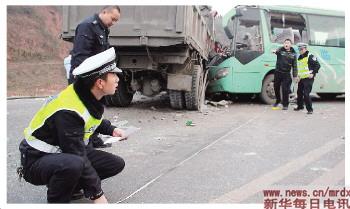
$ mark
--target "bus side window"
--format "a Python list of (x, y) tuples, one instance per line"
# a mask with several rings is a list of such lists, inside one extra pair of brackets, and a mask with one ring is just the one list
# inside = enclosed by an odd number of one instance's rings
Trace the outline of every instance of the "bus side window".
[(294, 43), (298, 43), (303, 41), (301, 41), (301, 36), (299, 30), (294, 30), (293, 33), (294, 39)]
[(281, 44), (286, 40), (284, 39), (288, 39), (292, 40), (293, 44), (296, 44), (300, 42), (303, 42), (303, 40), (307, 40), (306, 31), (306, 25), (305, 20), (303, 16), (299, 14), (289, 13), (283, 13), (279, 12), (275, 11), (277, 12), (271, 12), (269, 13), (270, 17), (270, 27), (271, 25), (270, 32), (271, 36), (270, 38), (272, 42)]
[(308, 18), (310, 26), (310, 44), (313, 45), (325, 46), (334, 47), (345, 47), (345, 19), (341, 17), (332, 16), (312, 15), (308, 15)]
[(304, 29), (304, 31), (302, 31), (301, 36), (301, 42), (304, 43), (308, 43), (307, 33)]

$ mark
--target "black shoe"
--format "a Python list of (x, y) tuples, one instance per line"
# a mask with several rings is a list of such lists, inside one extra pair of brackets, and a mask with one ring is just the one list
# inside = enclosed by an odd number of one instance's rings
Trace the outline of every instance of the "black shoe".
[(305, 108), (303, 107), (297, 107), (293, 109), (295, 110), (293, 111), (297, 111), (302, 110)]
[(71, 200), (78, 200), (84, 198), (84, 195), (82, 191), (80, 190), (78, 191), (74, 191), (71, 197)]
[[(71, 198), (71, 200), (78, 200), (84, 198), (84, 195), (82, 191), (80, 190), (76, 190), (78, 191), (73, 191)], [(45, 186), (48, 188), (48, 185)]]
[(306, 113), (309, 114), (313, 114), (313, 110), (310, 110)]
[(284, 110), (288, 110), (288, 106), (285, 106), (281, 109)]

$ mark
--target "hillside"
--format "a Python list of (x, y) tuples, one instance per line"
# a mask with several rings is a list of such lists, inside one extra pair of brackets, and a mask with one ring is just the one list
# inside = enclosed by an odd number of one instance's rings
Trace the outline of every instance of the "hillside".
[(65, 87), (67, 82), (65, 78), (63, 64), (63, 59), (68, 53), (71, 48), (71, 44), (60, 39), (59, 36), (61, 32), (62, 18), (62, 8), (59, 6), (8, 6), (7, 11), (7, 96), (38, 96), (54, 94)]

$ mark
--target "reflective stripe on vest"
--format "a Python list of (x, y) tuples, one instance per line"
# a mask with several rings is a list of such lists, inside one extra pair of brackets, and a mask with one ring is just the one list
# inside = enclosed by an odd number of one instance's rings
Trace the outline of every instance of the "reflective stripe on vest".
[(40, 128), (44, 125), (46, 120), (58, 111), (63, 110), (69, 110), (77, 113), (84, 121), (84, 144), (87, 145), (90, 137), (100, 124), (103, 119), (96, 119), (90, 115), (87, 109), (81, 101), (79, 97), (74, 90), (73, 85), (69, 85), (66, 89), (61, 92), (58, 96), (54, 97), (50, 97), (33, 118), (28, 127), (24, 131), (24, 135), (26, 140), (29, 145), (41, 151), (49, 153), (54, 153), (61, 152), (59, 147), (51, 145), (42, 140), (38, 139), (32, 135), (36, 130)]
[(302, 59), (297, 61), (298, 65), (298, 75), (301, 79), (308, 78), (310, 74), (310, 72), (308, 66), (308, 62), (310, 54), (309, 52), (308, 56), (307, 56)]

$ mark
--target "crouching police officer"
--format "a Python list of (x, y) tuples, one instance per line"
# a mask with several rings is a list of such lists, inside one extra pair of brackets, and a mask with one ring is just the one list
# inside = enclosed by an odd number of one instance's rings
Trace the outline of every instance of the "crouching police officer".
[(307, 49), (307, 44), (303, 43), (300, 43), (297, 45), (299, 50), (300, 54), (297, 61), (298, 67), (298, 79), (297, 102), (297, 107), (293, 109), (296, 111), (303, 110), (304, 108), (304, 102), (307, 110), (307, 114), (312, 114), (313, 112), (312, 103), (310, 95), (315, 76), (320, 68), (320, 65), (316, 57), (310, 53)]
[(50, 203), (67, 203), (71, 201), (72, 194), (76, 191), (83, 189), (85, 197), (89, 198), (96, 203), (108, 203), (101, 186), (101, 180), (115, 175), (123, 170), (125, 163), (123, 159), (115, 155), (95, 149), (88, 145), (90, 135), (95, 131), (102, 134), (123, 137), (125, 132), (111, 125), (110, 121), (103, 119), (104, 106), (99, 102), (103, 96), (114, 94), (119, 80), (116, 72), (123, 72), (116, 67), (115, 58), (115, 51), (113, 47), (105, 51), (86, 59), (81, 65), (74, 70), (73, 74), (77, 76), (77, 80), (74, 84), (70, 85), (55, 97), (50, 99), (44, 105), (36, 114), (28, 126), (24, 131), (25, 139), (23, 139), (19, 147), (21, 154), (22, 174), (24, 179), (28, 182), (35, 185), (47, 185), (48, 189), (47, 194), (47, 201)]

